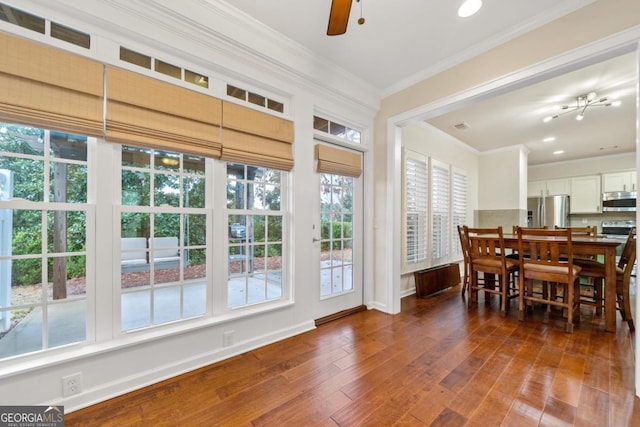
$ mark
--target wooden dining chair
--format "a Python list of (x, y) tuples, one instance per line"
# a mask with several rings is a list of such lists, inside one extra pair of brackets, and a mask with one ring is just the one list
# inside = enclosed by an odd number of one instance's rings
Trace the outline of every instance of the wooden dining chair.
[(515, 237), (517, 234), (517, 232), (518, 228), (522, 228), (526, 230), (544, 230), (547, 228), (543, 227), (524, 227), (517, 225), (513, 225), (512, 228), (512, 233)]
[[(622, 319), (628, 323), (630, 331), (635, 330), (631, 308), (629, 290), (632, 272), (636, 259), (636, 229), (634, 226), (629, 233), (616, 268), (616, 305), (621, 314)], [(582, 268), (580, 276), (588, 278), (593, 280), (593, 296), (585, 302), (596, 306), (596, 314), (601, 314), (604, 303), (604, 290), (603, 286), (608, 286), (604, 283), (605, 275), (605, 265), (595, 260), (579, 258), (574, 260), (574, 263)]]
[[(515, 273), (519, 267), (519, 261), (506, 256), (502, 227), (492, 228), (470, 228), (464, 225), (464, 231), (468, 244), (470, 264), (470, 275), (468, 305), (471, 306), (477, 303), (479, 291), (483, 291), (487, 301), (491, 295), (498, 295), (500, 299), (500, 314), (505, 317), (509, 300), (518, 296), (518, 288), (515, 278)], [(484, 281), (478, 276), (482, 272)], [(495, 279), (490, 281), (489, 275)]]
[[(595, 306), (597, 315), (601, 315), (602, 311), (602, 300), (595, 285), (594, 279), (581, 276), (580, 292), (579, 296), (583, 304)], [(569, 227), (563, 227), (555, 226), (555, 229), (561, 229), (566, 228), (571, 231), (573, 238), (578, 237), (597, 237), (597, 226)], [(575, 265), (580, 265), (576, 262), (580, 259), (596, 260), (596, 256), (589, 254), (581, 254), (575, 251), (574, 250), (573, 259)]]
[[(557, 230), (553, 229), (539, 230), (518, 228), (518, 247), (520, 253), (528, 253), (527, 257), (520, 257), (519, 281), (520, 285), (519, 300), (519, 320), (524, 320), (526, 306), (532, 306), (536, 303), (546, 304), (545, 321), (549, 318), (552, 306), (563, 308), (567, 318), (566, 331), (572, 334), (574, 326), (574, 320), (579, 314), (580, 301), (579, 294), (579, 276), (581, 268), (573, 265), (572, 257), (565, 254), (572, 254), (572, 235), (570, 230), (565, 229)], [(544, 284), (548, 284), (549, 289), (543, 292), (534, 292), (534, 281)], [(559, 298), (555, 290), (556, 284), (563, 285), (563, 295)]]
[(465, 231), (464, 226), (457, 225), (457, 228), (463, 255), (463, 264), (464, 262), (463, 276), (461, 286), (461, 295), (464, 296), (466, 291), (469, 287), (470, 279), (470, 270), (469, 247), (469, 243)]
[(593, 226), (575, 227), (563, 227), (555, 226), (555, 229), (565, 229), (565, 228), (569, 229), (574, 237), (578, 236), (595, 237), (597, 236), (597, 227)]
[[(597, 237), (597, 227), (593, 226), (575, 227), (563, 227), (555, 226), (555, 229), (567, 229), (571, 231), (572, 237)], [(591, 259), (595, 259), (594, 255), (589, 255), (574, 253), (573, 257), (576, 259), (577, 257)]]

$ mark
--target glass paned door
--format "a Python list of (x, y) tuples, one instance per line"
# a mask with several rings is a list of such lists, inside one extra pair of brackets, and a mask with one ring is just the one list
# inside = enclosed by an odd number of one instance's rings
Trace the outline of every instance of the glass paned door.
[(313, 318), (318, 319), (363, 304), (362, 255), (362, 215), (362, 179), (331, 173), (318, 173), (317, 215), (314, 226), (314, 239), (313, 243), (317, 269), (314, 274), (317, 279), (317, 299)]

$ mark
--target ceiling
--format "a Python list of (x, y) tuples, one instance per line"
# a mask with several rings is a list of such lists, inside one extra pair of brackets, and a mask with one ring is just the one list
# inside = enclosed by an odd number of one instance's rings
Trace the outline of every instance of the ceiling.
[[(457, 17), (457, 9), (463, 0), (362, 0), (360, 4), (354, 1), (346, 34), (332, 37), (326, 36), (328, 18), (331, 0), (234, 0), (231, 4), (251, 17), (304, 46), (315, 54), (358, 76), (380, 90), (384, 96), (472, 57), (497, 45), (591, 3), (587, 0), (487, 0), (476, 15), (465, 19)], [(528, 164), (533, 165), (635, 151), (635, 96), (638, 72), (632, 54), (628, 54), (473, 104), (427, 121), (431, 124), (480, 152), (519, 145), (525, 145), (529, 151)], [(594, 91), (599, 96), (620, 96), (621, 107), (589, 107), (582, 122), (575, 121), (575, 114), (568, 114), (548, 123), (541, 122), (553, 107), (574, 102), (576, 97)], [(465, 122), (469, 128), (460, 131), (453, 126)], [(356, 21), (361, 15), (360, 6), (366, 24), (358, 25)], [(555, 137), (554, 142), (542, 142), (546, 137)], [(562, 155), (553, 153), (564, 149)]]
[[(517, 145), (524, 145), (529, 150), (528, 164), (533, 165), (601, 156), (635, 152), (636, 93), (638, 74), (634, 53), (628, 53), (498, 96), (493, 97), (426, 121), (448, 134), (482, 152)], [(575, 97), (594, 91), (598, 98), (607, 97), (616, 98), (622, 102), (618, 107), (591, 106), (586, 109), (583, 121), (576, 121), (577, 112), (569, 112), (545, 124), (543, 118), (561, 112), (557, 108), (566, 105), (576, 105)], [(469, 127), (460, 130), (454, 126), (463, 123)], [(552, 137), (556, 139), (552, 141), (543, 141)]]
[[(457, 17), (457, 9), (464, 0), (363, 0), (359, 3), (353, 0), (346, 35), (326, 36), (331, 0), (228, 0), (229, 4), (302, 45), (311, 51), (368, 82), (382, 92), (389, 93), (396, 88), (404, 86), (470, 58), (488, 49), (593, 2), (592, 0), (486, 0), (478, 13), (468, 18)], [(365, 25), (358, 25), (361, 7)]]

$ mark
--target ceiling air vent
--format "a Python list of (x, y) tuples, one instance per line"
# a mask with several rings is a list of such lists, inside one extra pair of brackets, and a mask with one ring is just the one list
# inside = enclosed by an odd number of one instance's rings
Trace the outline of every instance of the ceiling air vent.
[(466, 122), (463, 122), (455, 124), (454, 123), (453, 127), (458, 130), (465, 130), (469, 128), (469, 126)]

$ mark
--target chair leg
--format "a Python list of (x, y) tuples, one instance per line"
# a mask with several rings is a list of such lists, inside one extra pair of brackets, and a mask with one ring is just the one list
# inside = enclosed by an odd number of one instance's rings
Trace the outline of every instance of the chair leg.
[(464, 265), (464, 272), (462, 281), (461, 294), (464, 298), (466, 291), (469, 286), (469, 281), (468, 266)]
[(525, 317), (525, 313), (528, 302), (524, 300), (526, 295), (531, 295), (532, 285), (533, 287), (532, 281), (523, 277), (519, 277), (519, 307), (518, 320), (523, 321)]
[(627, 321), (630, 331), (634, 331), (635, 330), (630, 303), (629, 290), (628, 286), (621, 285), (617, 287), (617, 300), (618, 306), (621, 312), (622, 320)]
[(467, 303), (469, 308), (477, 303), (477, 299), (478, 293), (477, 289), (478, 273), (476, 272), (471, 272), (470, 275), (468, 295)]
[(603, 282), (601, 278), (597, 278), (593, 280), (593, 284), (594, 300), (596, 305), (595, 314), (601, 317), (603, 309)]

